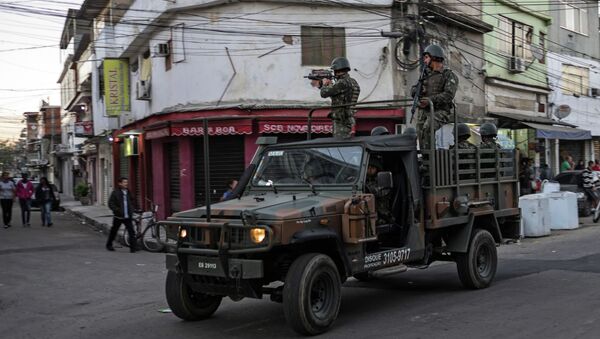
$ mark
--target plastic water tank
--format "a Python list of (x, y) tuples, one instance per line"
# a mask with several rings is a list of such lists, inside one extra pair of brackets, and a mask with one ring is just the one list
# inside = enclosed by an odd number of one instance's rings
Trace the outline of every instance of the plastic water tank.
[(530, 195), (525, 195), (519, 198), (519, 207), (521, 208), (521, 212), (523, 223), (523, 233), (525, 237), (536, 237), (549, 235), (551, 231), (549, 219), (549, 198), (548, 194), (528, 194)]
[(545, 193), (560, 192), (560, 183), (553, 181), (544, 180), (542, 183), (542, 188), (541, 193)]
[(579, 227), (578, 213), (577, 198), (577, 194), (572, 192), (568, 192), (563, 192), (546, 193), (549, 197), (549, 220), (551, 229), (574, 229)]

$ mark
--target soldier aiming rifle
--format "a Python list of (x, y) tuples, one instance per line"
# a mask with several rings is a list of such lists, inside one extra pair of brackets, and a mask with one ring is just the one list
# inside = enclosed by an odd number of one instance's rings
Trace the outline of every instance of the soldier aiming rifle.
[[(311, 86), (319, 88), (321, 97), (325, 98), (330, 97), (332, 106), (340, 106), (356, 103), (360, 92), (360, 88), (356, 80), (350, 77), (348, 73), (351, 69), (349, 62), (345, 57), (338, 57), (333, 60), (331, 66), (333, 73), (333, 78), (324, 72), (328, 70), (314, 70), (307, 78), (311, 79)], [(337, 107), (332, 109), (328, 116), (333, 122), (333, 135), (337, 138), (350, 138), (353, 126), (355, 125), (354, 115), (356, 110), (352, 107)]]

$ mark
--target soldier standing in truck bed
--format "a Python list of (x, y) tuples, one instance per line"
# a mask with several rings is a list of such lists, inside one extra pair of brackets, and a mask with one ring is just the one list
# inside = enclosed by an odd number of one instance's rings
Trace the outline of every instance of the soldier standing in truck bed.
[(492, 123), (487, 122), (481, 125), (480, 129), (480, 133), (482, 141), (480, 147), (482, 149), (500, 149), (500, 147), (495, 140), (497, 136), (497, 127)]
[[(453, 100), (457, 90), (459, 81), (453, 71), (448, 68), (444, 67), (445, 52), (439, 45), (429, 45), (423, 53), (423, 61), (428, 69), (424, 77), (421, 89), (417, 125), (417, 130), (419, 137), (420, 147), (423, 149), (429, 148), (431, 136), (430, 129), (432, 123), (435, 132), (450, 120), (450, 112), (453, 106)], [(429, 101), (427, 99), (432, 101), (434, 108), (434, 121), (430, 121)], [(412, 95), (417, 95), (415, 84)]]
[[(456, 145), (458, 149), (477, 149), (477, 147), (468, 141), (471, 135), (469, 126), (464, 123), (459, 123), (457, 126), (457, 143)], [(464, 160), (469, 159), (473, 163), (465, 164), (459, 164), (459, 170), (475, 170), (475, 162), (473, 161), (475, 158), (475, 154), (467, 153), (469, 154), (459, 154), (458, 156), (459, 160)], [(461, 175), (461, 179), (473, 179), (475, 174), (469, 173), (471, 174)], [(452, 150), (454, 149), (455, 145), (453, 145), (449, 148)]]
[[(321, 97), (325, 98), (330, 97), (332, 102), (332, 106), (351, 104), (356, 104), (360, 91), (360, 87), (355, 79), (351, 78), (348, 73), (351, 70), (349, 62), (344, 56), (333, 59), (331, 67), (334, 72), (335, 79), (335, 83), (330, 79), (324, 78), (319, 85)], [(356, 111), (354, 107), (341, 107), (332, 109), (328, 116), (333, 122), (333, 135), (337, 138), (350, 138), (353, 126), (355, 125), (354, 115)]]

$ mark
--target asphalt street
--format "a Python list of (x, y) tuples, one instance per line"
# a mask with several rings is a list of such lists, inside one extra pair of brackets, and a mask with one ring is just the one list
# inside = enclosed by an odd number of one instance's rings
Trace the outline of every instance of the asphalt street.
[[(34, 212), (32, 228), (21, 228), (16, 208), (12, 228), (0, 230), (0, 338), (269, 338), (298, 337), (286, 325), (281, 305), (265, 300), (245, 299), (239, 302), (225, 300), (212, 318), (201, 322), (183, 322), (170, 313), (161, 313), (167, 306), (164, 295), (165, 255), (140, 252), (131, 255), (126, 248), (117, 247), (116, 253), (104, 250), (105, 237), (74, 217), (63, 213), (54, 213), (54, 227), (40, 228), (39, 212)], [(461, 286), (453, 263), (440, 263), (426, 270), (416, 269), (368, 283), (349, 279), (344, 286), (341, 312), (333, 328), (321, 337), (339, 338), (597, 338), (600, 328), (600, 226), (585, 225), (577, 230), (555, 232), (549, 237), (529, 239), (499, 248), (499, 270), (494, 284), (488, 289), (476, 291), (464, 290)]]

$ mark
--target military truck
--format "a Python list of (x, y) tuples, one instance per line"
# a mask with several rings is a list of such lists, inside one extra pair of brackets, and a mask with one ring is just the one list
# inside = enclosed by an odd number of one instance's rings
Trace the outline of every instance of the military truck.
[[(411, 267), (425, 268), (434, 261), (452, 261), (456, 263), (459, 279), (469, 289), (486, 288), (493, 282), (497, 267), (497, 245), (519, 236), (520, 212), (518, 208), (517, 162), (513, 150), (417, 150), (416, 136), (404, 134), (344, 139), (326, 138), (283, 144), (263, 145), (241, 180), (237, 199), (177, 213), (163, 222), (168, 228), (168, 237), (178, 242), (167, 255), (166, 297), (173, 313), (183, 320), (197, 320), (209, 317), (217, 310), (224, 296), (238, 302), (246, 297), (259, 299), (266, 295), (273, 301), (282, 302), (286, 320), (293, 330), (306, 335), (319, 334), (329, 329), (338, 315), (341, 301), (341, 286), (350, 277), (364, 281), (404, 271)], [(376, 159), (380, 163), (375, 192), (366, 185), (368, 166)], [(378, 218), (377, 201), (382, 193), (387, 195), (391, 217), (385, 222)]]

